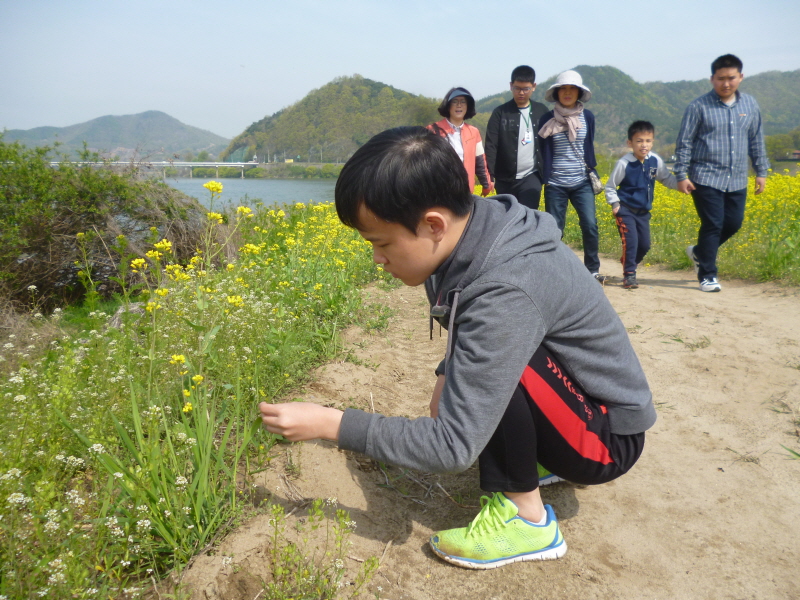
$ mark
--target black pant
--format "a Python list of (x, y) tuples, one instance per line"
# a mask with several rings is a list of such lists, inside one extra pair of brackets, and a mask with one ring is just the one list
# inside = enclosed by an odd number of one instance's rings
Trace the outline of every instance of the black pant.
[(494, 183), (497, 194), (509, 194), (515, 196), (520, 204), (535, 210), (539, 209), (542, 185), (538, 172), (535, 171), (522, 179), (506, 180), (498, 180)]
[(746, 188), (731, 192), (726, 192), (707, 186), (695, 184), (695, 189), (692, 194), (696, 210), (701, 223), (698, 233), (697, 244), (694, 249), (694, 254), (699, 264), (698, 277), (699, 281), (717, 276), (717, 270), (716, 261), (719, 248), (722, 244), (739, 231), (743, 222), (747, 192)]
[(532, 491), (538, 487), (537, 462), (553, 473), (571, 482), (587, 485), (605, 483), (622, 475), (634, 465), (643, 450), (645, 434), (621, 435), (611, 433), (605, 407), (585, 394), (544, 347), (540, 346), (530, 361), (493, 436), (479, 457), (480, 485), (485, 491), (522, 492)]
[(651, 245), (650, 226), (651, 213), (647, 210), (635, 211), (621, 203), (615, 218), (622, 243), (622, 256), (623, 274), (635, 273), (638, 265), (650, 249)]

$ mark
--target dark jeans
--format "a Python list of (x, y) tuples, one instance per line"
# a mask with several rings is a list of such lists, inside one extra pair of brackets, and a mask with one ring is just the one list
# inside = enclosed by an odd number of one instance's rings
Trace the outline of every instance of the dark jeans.
[(596, 217), (595, 198), (590, 184), (588, 180), (574, 187), (567, 188), (548, 184), (544, 187), (545, 210), (554, 217), (560, 230), (564, 231), (568, 202), (571, 202), (578, 215), (584, 250), (584, 264), (590, 272), (595, 273), (599, 271), (600, 265), (598, 254), (599, 237)]
[(622, 244), (622, 253), (621, 262), (623, 266), (623, 273), (635, 273), (638, 265), (643, 259), (651, 247), (650, 224), (651, 213), (647, 211), (637, 211), (630, 209), (621, 203), (616, 216), (615, 216)]
[(717, 271), (716, 260), (719, 247), (740, 230), (744, 218), (747, 190), (743, 189), (731, 192), (725, 192), (711, 187), (698, 184), (694, 184), (696, 189), (692, 193), (696, 210), (701, 223), (698, 233), (697, 244), (694, 249), (694, 254), (699, 264), (698, 280), (717, 277)]
[(538, 487), (537, 462), (556, 475), (571, 482), (586, 485), (605, 483), (622, 475), (635, 464), (643, 450), (645, 434), (621, 435), (611, 433), (605, 406), (585, 394), (547, 349), (541, 345), (530, 361), (492, 438), (479, 456), (480, 486), (484, 491), (521, 492), (532, 491)]
[(497, 180), (495, 183), (495, 189), (498, 194), (509, 194), (515, 196), (520, 203), (527, 207), (535, 210), (539, 209), (542, 185), (538, 172), (534, 171), (533, 173), (521, 179), (506, 181)]

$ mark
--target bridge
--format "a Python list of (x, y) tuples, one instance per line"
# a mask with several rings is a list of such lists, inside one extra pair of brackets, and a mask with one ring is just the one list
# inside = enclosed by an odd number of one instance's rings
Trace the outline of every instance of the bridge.
[[(259, 163), (251, 162), (195, 162), (173, 161), (144, 161), (135, 163), (130, 161), (107, 161), (101, 162), (77, 161), (70, 164), (97, 166), (109, 166), (128, 167), (135, 165), (141, 168), (156, 169), (161, 169), (165, 180), (167, 168), (189, 168), (190, 177), (193, 177), (193, 167), (215, 167), (215, 177), (219, 179), (219, 167), (233, 167), (241, 169), (241, 178), (244, 178), (244, 172), (246, 167), (257, 167)], [(58, 166), (61, 162), (50, 162), (50, 166)]]

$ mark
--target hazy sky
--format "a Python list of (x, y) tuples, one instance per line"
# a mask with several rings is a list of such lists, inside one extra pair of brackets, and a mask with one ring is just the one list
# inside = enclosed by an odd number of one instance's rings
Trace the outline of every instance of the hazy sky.
[(478, 98), (506, 90), (512, 67), (528, 63), (536, 69), (538, 81), (580, 64), (616, 66), (640, 82), (708, 78), (710, 61), (728, 51), (743, 58), (745, 75), (771, 70), (786, 71), (800, 69), (800, 4), (795, 0), (675, 0), (670, 2), (621, 0), (610, 2), (515, 0), (494, 1), (408, 0), (252, 0), (248, 2), (181, 0), (123, 2), (86, 0), (0, 0), (0, 129), (27, 129), (40, 126), (68, 126), (109, 114), (121, 115), (159, 109), (187, 124), (231, 138), (257, 120), (295, 102), (336, 77), (356, 73), (412, 93), (439, 98), (453, 85), (465, 86)]

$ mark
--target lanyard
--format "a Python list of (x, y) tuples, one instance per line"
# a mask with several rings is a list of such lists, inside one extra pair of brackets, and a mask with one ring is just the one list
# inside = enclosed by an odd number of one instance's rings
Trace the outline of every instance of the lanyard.
[(525, 114), (521, 111), (520, 110), (520, 114), (526, 127), (527, 131), (531, 131), (531, 118), (530, 120), (531, 112), (531, 108), (529, 104), (528, 111), (528, 117), (526, 120)]

